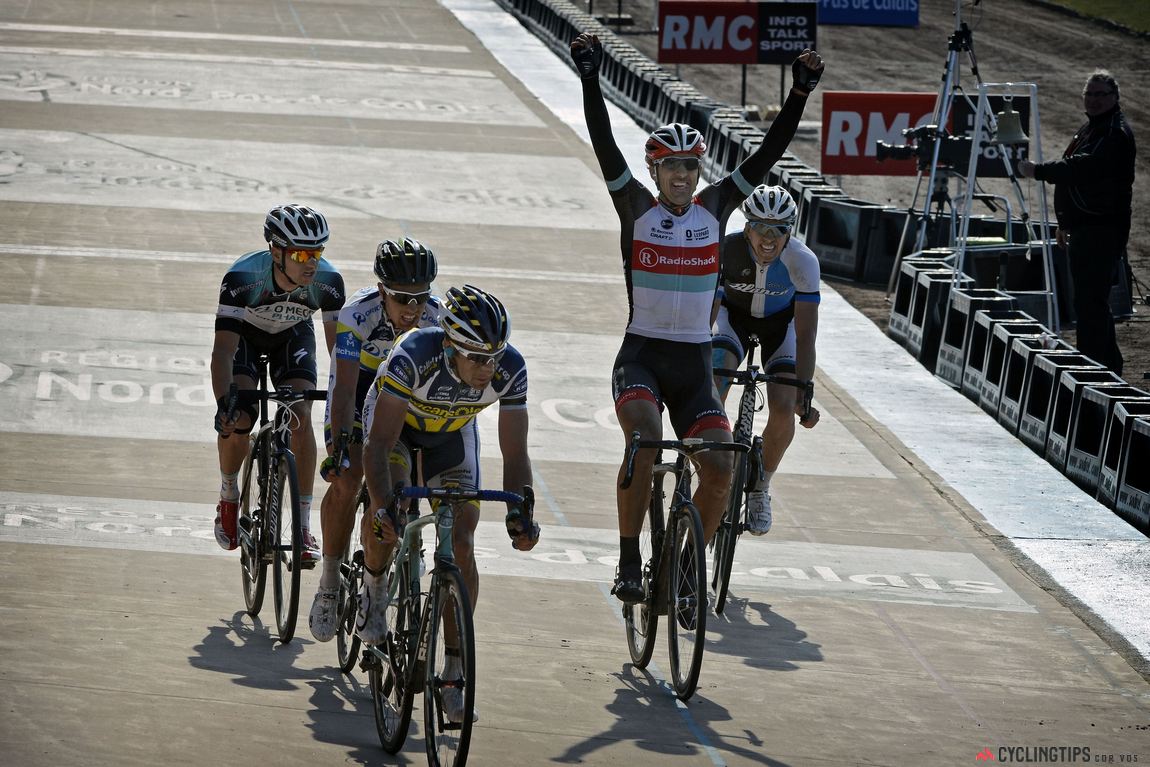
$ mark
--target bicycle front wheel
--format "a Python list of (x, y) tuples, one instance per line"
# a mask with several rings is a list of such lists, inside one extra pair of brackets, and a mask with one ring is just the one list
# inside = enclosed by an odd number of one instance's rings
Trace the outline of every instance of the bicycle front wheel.
[(747, 456), (738, 455), (727, 507), (714, 537), (713, 570), (712, 588), (715, 592), (715, 614), (721, 614), (724, 610), (729, 588), (734, 552), (741, 528), (741, 514), (748, 468)]
[(377, 732), (384, 750), (395, 754), (402, 748), (408, 733), (412, 714), (415, 686), (422, 681), (412, 669), (416, 661), (416, 643), (419, 629), (418, 610), (419, 595), (418, 584), (411, 580), (410, 560), (404, 559), (391, 570), (387, 577), (401, 579), (395, 595), (386, 608), (389, 630), (384, 642), (374, 653), (383, 656), (374, 666), (375, 671), (370, 680)]
[(262, 443), (252, 439), (241, 472), (238, 528), (242, 585), (247, 613), (253, 617), (257, 616), (262, 607), (265, 593), (267, 573), (267, 561), (262, 554), (267, 540), (263, 535), (262, 525), (264, 494), (260, 478), (267, 475), (259, 470), (265, 454)]
[(466, 764), (475, 709), (475, 653), (473, 624), (468, 595), (460, 573), (455, 570), (443, 570), (436, 574), (436, 584), (428, 598), (433, 600), (430, 618), (430, 630), (425, 673), (424, 710), (426, 746), (429, 764), (436, 767)]
[(355, 518), (350, 539), (340, 567), (340, 581), (337, 604), (338, 614), (338, 621), (336, 638), (339, 667), (342, 673), (347, 674), (351, 672), (358, 657), (361, 641), (355, 630), (355, 623), (358, 606), (358, 595), (363, 563), (363, 555), (360, 536), (360, 522), (362, 510), (367, 505), (366, 492), (362, 492), (360, 500), (355, 509)]
[(641, 559), (644, 564), (643, 576), (646, 593), (645, 601), (632, 605), (624, 605), (623, 614), (629, 652), (633, 664), (638, 668), (646, 668), (652, 656), (657, 635), (658, 619), (656, 579), (657, 558), (661, 553), (663, 526), (662, 492), (652, 493), (652, 499), (639, 537)]
[(676, 696), (685, 701), (693, 695), (697, 686), (705, 640), (705, 629), (707, 610), (705, 553), (702, 528), (699, 513), (692, 503), (686, 502), (673, 514), (667, 598), (667, 623), (669, 639), (669, 663)]
[(273, 546), (272, 568), (273, 572), (273, 592), (277, 627), (280, 643), (288, 643), (294, 636), (298, 611), (302, 549), (301, 514), (299, 502), (299, 488), (294, 455), (286, 451), (279, 459), (277, 469), (272, 475), (275, 486), (271, 495), (274, 501), (271, 506), (271, 526)]

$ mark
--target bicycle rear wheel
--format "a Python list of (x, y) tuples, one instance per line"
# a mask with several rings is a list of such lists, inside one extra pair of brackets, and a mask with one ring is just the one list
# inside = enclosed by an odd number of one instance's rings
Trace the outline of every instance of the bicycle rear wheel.
[(388, 575), (389, 579), (400, 578), (401, 582), (394, 597), (386, 608), (389, 630), (384, 642), (379, 648), (371, 650), (379, 659), (373, 666), (370, 682), (377, 731), (383, 748), (390, 753), (397, 753), (402, 747), (409, 731), (416, 685), (422, 681), (411, 668), (416, 661), (416, 643), (419, 627), (418, 605), (419, 601), (418, 584), (413, 582), (410, 576), (410, 561), (405, 559), (394, 567)]
[[(646, 593), (644, 602), (632, 605), (624, 605), (623, 611), (628, 647), (632, 663), (638, 668), (646, 668), (652, 656), (657, 635), (658, 622), (657, 595), (657, 557), (661, 555), (663, 527), (662, 493), (653, 493), (652, 498), (640, 536), (640, 552), (644, 567), (643, 575)], [(661, 475), (655, 481), (660, 483)]]
[(294, 636), (299, 605), (301, 547), (302, 541), (298, 478), (294, 455), (286, 451), (280, 458), (272, 477), (276, 485), (272, 494), (271, 525), (273, 548), (272, 566), (273, 574), (273, 591), (278, 635), (280, 643), (288, 643)]
[(259, 477), (267, 476), (260, 468), (265, 456), (262, 443), (252, 439), (241, 472), (238, 528), (242, 587), (247, 613), (255, 618), (261, 610), (265, 593), (267, 573), (267, 561), (262, 554), (267, 540), (262, 534), (263, 506), (265, 499)]
[(676, 696), (685, 701), (696, 691), (704, 646), (707, 610), (705, 550), (699, 513), (692, 503), (685, 502), (673, 515), (671, 524), (672, 544), (670, 552), (667, 599), (667, 621), (669, 645), (669, 663)]
[[(433, 600), (430, 615), (430, 640), (428, 644), (425, 674), (424, 715), (426, 746), (429, 764), (435, 767), (465, 764), (469, 749), (475, 704), (475, 652), (473, 622), (466, 588), (459, 571), (451, 569), (438, 572), (433, 590), (428, 598)], [(456, 668), (447, 668), (449, 647), (458, 651)]]
[(715, 614), (722, 614), (727, 598), (736, 543), (741, 529), (741, 515), (748, 469), (746, 455), (736, 455), (736, 465), (728, 504), (714, 537), (713, 570), (712, 588), (715, 592)]

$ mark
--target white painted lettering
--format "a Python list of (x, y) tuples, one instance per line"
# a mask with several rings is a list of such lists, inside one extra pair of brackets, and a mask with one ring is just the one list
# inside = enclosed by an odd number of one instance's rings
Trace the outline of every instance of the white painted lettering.
[(49, 371), (42, 371), (38, 378), (36, 398), (40, 400), (53, 400), (53, 384), (58, 384), (76, 399), (82, 401), (89, 401), (91, 397), (92, 374), (80, 374), (74, 384), (61, 376)]

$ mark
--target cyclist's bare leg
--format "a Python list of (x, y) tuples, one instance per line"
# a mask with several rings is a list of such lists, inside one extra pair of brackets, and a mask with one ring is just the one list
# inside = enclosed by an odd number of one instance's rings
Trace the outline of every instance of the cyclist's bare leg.
[[(248, 453), (249, 447), (248, 435), (234, 433), (227, 438), (218, 437), (217, 442), (219, 461), (221, 473), (231, 475), (239, 472)], [(237, 414), (236, 429), (241, 431), (250, 432), (253, 426), (252, 420), (247, 412), (240, 409)], [(235, 376), (234, 381), (239, 391), (255, 390), (256, 386), (254, 380), (246, 376)]]
[[(372, 523), (376, 510), (382, 506), (381, 500), (373, 497), (361, 521), (361, 540), (364, 550), (364, 563), (369, 572), (381, 573), (397, 543), (395, 530), (389, 526), (385, 533), (386, 541), (377, 539), (373, 531)], [(409, 485), (410, 468), (406, 465), (390, 460), (388, 464), (390, 479), (387, 485), (393, 487), (398, 483)]]
[(478, 502), (465, 502), (454, 505), (453, 550), (456, 564), (459, 568), (468, 592), (472, 612), (474, 612), (479, 592), (479, 577), (474, 555), (474, 536), (480, 513)]
[[(736, 369), (741, 361), (733, 353), (725, 349), (715, 349), (713, 356), (714, 367), (730, 369)], [(715, 376), (714, 381), (720, 400), (724, 405), (731, 390), (730, 379), (722, 377)]]
[[(624, 478), (626, 464), (621, 465), (616, 486), (619, 532), (620, 537), (639, 537), (650, 498), (653, 468), (657, 451), (653, 449), (641, 449), (636, 453), (632, 483), (626, 491), (618, 487)], [(643, 439), (659, 440), (662, 435), (662, 419), (657, 405), (646, 399), (634, 399), (618, 408), (617, 414), (625, 439), (629, 442), (633, 431), (638, 431)]]
[(328, 486), (321, 503), (321, 523), (323, 535), (323, 555), (341, 557), (346, 549), (355, 521), (355, 507), (361, 485), (362, 473), (362, 445), (352, 444), (347, 447), (350, 466), (342, 471)]
[[(768, 384), (768, 419), (762, 435), (763, 439), (762, 459), (764, 472), (772, 473), (777, 470), (786, 451), (795, 437), (795, 410), (800, 393), (797, 388), (783, 384)], [(795, 378), (794, 373), (778, 373), (779, 377)]]
[[(731, 452), (713, 450), (696, 453), (694, 457), (698, 466), (698, 484), (693, 497), (694, 504), (698, 508), (703, 526), (705, 541), (709, 542), (720, 523), (726, 505), (732, 473), (733, 461)], [(707, 441), (730, 443), (733, 436), (729, 430), (721, 428), (714, 428), (701, 431), (694, 436)]]

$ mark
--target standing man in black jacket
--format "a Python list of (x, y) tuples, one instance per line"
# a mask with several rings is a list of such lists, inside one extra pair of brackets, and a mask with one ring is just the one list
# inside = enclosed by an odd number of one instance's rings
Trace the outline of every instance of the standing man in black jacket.
[(1122, 373), (1123, 359), (1117, 344), (1109, 296), (1115, 273), (1121, 262), (1129, 237), (1136, 150), (1134, 136), (1120, 108), (1118, 82), (1107, 72), (1099, 69), (1087, 80), (1083, 93), (1085, 111), (1089, 120), (1077, 132), (1059, 160), (1038, 165), (1024, 160), (1017, 165), (1021, 176), (1055, 183), (1054, 205), (1059, 225), (1058, 242), (1067, 249), (1077, 318), (1077, 347), (1081, 352), (1118, 373)]

